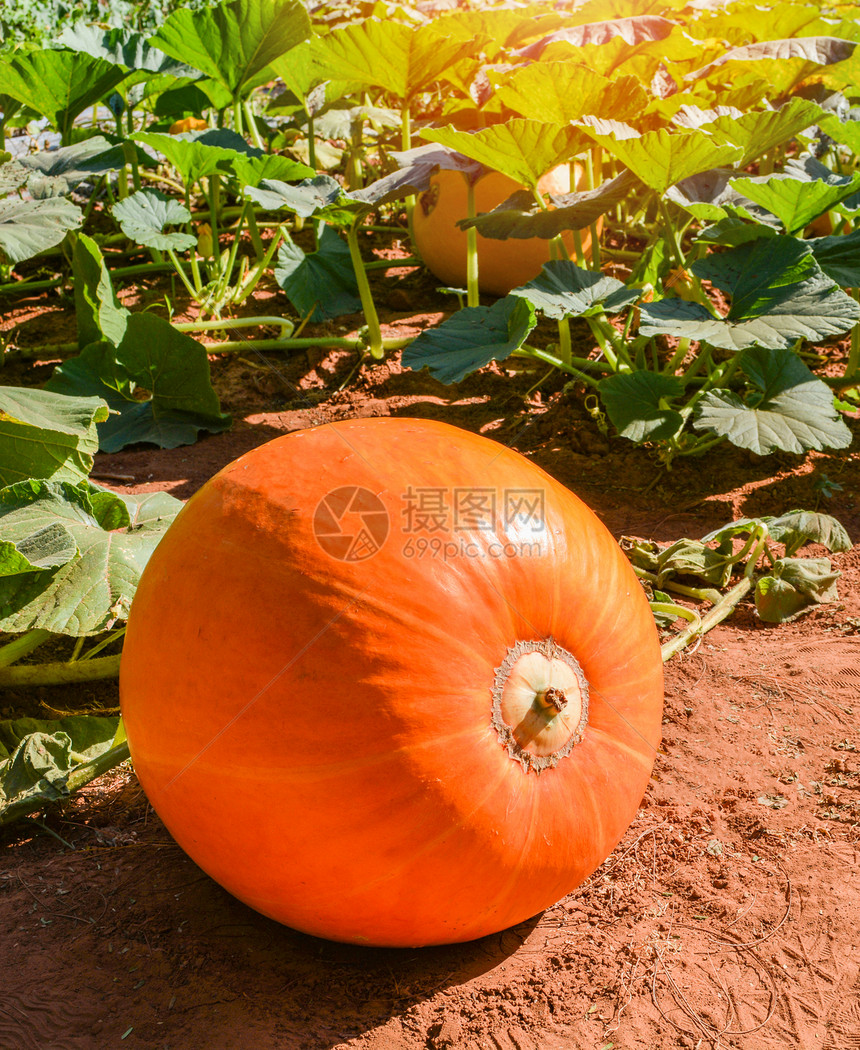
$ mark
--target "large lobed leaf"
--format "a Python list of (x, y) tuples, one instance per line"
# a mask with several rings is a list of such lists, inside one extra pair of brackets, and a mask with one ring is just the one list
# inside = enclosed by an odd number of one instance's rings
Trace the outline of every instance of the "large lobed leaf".
[(540, 237), (546, 239), (556, 236), (567, 230), (578, 230), (594, 222), (611, 208), (642, 188), (640, 180), (627, 169), (592, 190), (581, 191), (560, 195), (550, 195), (551, 208), (541, 208), (528, 191), (518, 191), (491, 211), (469, 219), (457, 220), (457, 225), (465, 230), (474, 226), (483, 237), (496, 239)]
[(788, 234), (800, 234), (813, 219), (834, 207), (860, 190), (860, 173), (855, 173), (853, 177), (840, 177), (828, 172), (829, 179), (811, 179), (786, 172), (768, 176), (734, 178), (731, 184), (736, 190), (766, 209), (779, 219)]
[(737, 350), (758, 346), (774, 349), (791, 348), (800, 338), (815, 342), (849, 330), (860, 318), (859, 305), (821, 271), (808, 245), (791, 236), (757, 239), (721, 253), (711, 255), (693, 264), (692, 269), (700, 278), (709, 280), (732, 297), (731, 308), (725, 317), (714, 316), (703, 304), (677, 299), (665, 299), (641, 306), (640, 334), (648, 336), (663, 334), (707, 342), (714, 346)]
[(113, 206), (112, 211), (124, 234), (131, 240), (139, 244), (161, 250), (184, 250), (196, 245), (196, 236), (179, 231), (165, 232), (165, 227), (191, 221), (191, 213), (180, 201), (152, 188), (144, 188), (119, 201)]
[(128, 74), (127, 70), (108, 61), (81, 52), (60, 50), (25, 51), (0, 63), (0, 92), (8, 95), (49, 119), (61, 135), (64, 142), (68, 141), (74, 119), (90, 105), (108, 95)]
[(192, 66), (218, 82), (233, 96), (247, 94), (257, 78), (269, 64), (309, 37), (311, 33), (311, 23), (305, 6), (298, 0), (230, 0), (215, 7), (199, 10), (179, 9), (174, 11), (150, 39), (149, 44), (178, 60)]
[(408, 100), (417, 92), (427, 89), (462, 59), (472, 57), (477, 41), (446, 37), (431, 23), (416, 28), (396, 21), (369, 18), (312, 39), (310, 51), (320, 79), (351, 81), (368, 87), (383, 88), (401, 100)]
[(533, 189), (543, 175), (561, 163), (571, 158), (589, 145), (588, 137), (579, 128), (524, 118), (516, 118), (501, 124), (496, 124), (473, 133), (460, 130), (452, 126), (425, 129), (421, 134), (427, 140), (440, 143), (482, 164), (486, 167), (510, 176), (514, 181)]
[(699, 401), (693, 425), (696, 429), (721, 434), (736, 445), (762, 455), (778, 450), (797, 453), (828, 448), (846, 448), (851, 442), (853, 436), (834, 406), (832, 390), (816, 378), (797, 355), (788, 350), (773, 351), (757, 348), (742, 352), (741, 365), (758, 393), (744, 400), (730, 390), (709, 391)]
[(836, 582), (842, 573), (833, 569), (828, 558), (783, 558), (777, 559), (770, 574), (758, 579), (755, 592), (755, 603), (760, 618), (766, 622), (781, 623), (790, 622), (817, 604), (838, 601)]
[(403, 365), (416, 370), (426, 366), (434, 377), (447, 384), (460, 382), (468, 375), (495, 360), (503, 360), (521, 346), (536, 324), (535, 312), (529, 301), (511, 294), (489, 306), (467, 307), (460, 310), (437, 327), (424, 331), (403, 352)]
[(609, 417), (621, 436), (638, 443), (651, 440), (667, 440), (675, 435), (683, 427), (684, 419), (679, 412), (669, 406), (669, 401), (683, 394), (683, 386), (678, 378), (644, 370), (638, 370), (632, 373), (619, 373), (600, 380), (599, 393)]
[(555, 319), (583, 316), (598, 313), (618, 313), (638, 299), (640, 294), (638, 289), (628, 288), (620, 281), (599, 271), (585, 270), (569, 260), (555, 260), (544, 264), (540, 274), (523, 286), (513, 289), (511, 293), (527, 299), (546, 316)]
[(274, 274), (276, 280), (300, 315), (309, 318), (312, 324), (360, 310), (361, 304), (349, 247), (331, 226), (322, 224), (318, 250), (307, 254), (288, 237), (279, 248)]
[(524, 117), (561, 124), (589, 115), (627, 121), (637, 118), (647, 106), (648, 96), (637, 78), (632, 76), (620, 76), (613, 79), (599, 75), (584, 66), (573, 65), (569, 62), (536, 62), (513, 70), (490, 72), (490, 82), (496, 84), (495, 98), (506, 107)]
[(82, 182), (124, 167), (126, 161), (121, 144), (112, 145), (104, 136), (99, 135), (55, 150), (48, 150), (20, 157), (18, 163), (28, 171), (27, 189), (33, 197), (42, 199), (67, 195)]
[(707, 132), (696, 130), (676, 130), (664, 128), (643, 133), (617, 121), (585, 117), (580, 124), (592, 139), (617, 158), (643, 182), (657, 193), (663, 194), (678, 181), (719, 166), (734, 163), (742, 156), (742, 148), (731, 143), (715, 141)]
[[(59, 566), (0, 577), (0, 631), (18, 633), (37, 628), (78, 637), (102, 632), (117, 620), (125, 619), (143, 568), (163, 533), (184, 504), (163, 492), (124, 497), (83, 482), (78, 485), (62, 482), (27, 480), (0, 490), (0, 536), (14, 543), (26, 537), (40, 537), (44, 548), (55, 549), (57, 525), (62, 528), (79, 553)], [(39, 559), (39, 544), (31, 539), (31, 561)]]
[(93, 396), (69, 397), (39, 389), (0, 386), (0, 487), (30, 478), (77, 482), (87, 478), (92, 468), (94, 455), (98, 448), (97, 424), (108, 418), (108, 407), (101, 398)]
[(22, 200), (15, 196), (0, 200), (0, 261), (6, 260), (15, 263), (31, 258), (61, 242), (69, 230), (78, 228), (83, 220), (81, 210), (70, 201), (62, 197), (39, 200)]
[(594, 44), (600, 45), (607, 44), (619, 39), (628, 45), (633, 46), (647, 41), (662, 40), (670, 34), (675, 26), (673, 22), (658, 15), (640, 15), (642, 16), (623, 17), (562, 28), (515, 52), (520, 57), (530, 59), (538, 59), (548, 46), (561, 42), (580, 48)]
[(60, 393), (72, 395), (95, 394), (108, 403), (113, 413), (99, 426), (99, 446), (102, 451), (113, 452), (135, 443), (151, 443), (165, 449), (195, 442), (200, 431), (219, 432), (229, 428), (232, 417), (220, 411), (219, 401), (210, 383), (208, 358), (204, 347), (191, 337), (177, 330), (166, 320), (152, 313), (129, 314), (124, 335), (116, 346), (106, 339), (86, 346), (79, 355), (58, 366), (46, 388)]

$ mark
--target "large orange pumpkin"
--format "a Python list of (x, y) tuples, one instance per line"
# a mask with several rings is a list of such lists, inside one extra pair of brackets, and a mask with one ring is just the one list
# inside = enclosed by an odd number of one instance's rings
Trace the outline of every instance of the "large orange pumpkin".
[[(412, 217), (412, 234), (414, 246), (427, 268), (440, 280), (453, 287), (466, 287), (466, 232), (455, 224), (467, 216), (468, 181), (461, 172), (443, 169), (431, 177), (429, 189), (419, 195)], [(541, 238), (510, 238), (503, 240), (486, 238), (478, 233), (478, 283), (482, 291), (500, 296), (536, 277), (551, 257), (549, 240)], [(524, 187), (509, 177), (497, 172), (488, 172), (477, 181), (474, 188), (476, 213), (488, 212)], [(570, 166), (565, 163), (546, 174), (538, 183), (540, 193), (565, 194), (571, 191)], [(572, 231), (567, 231), (562, 237), (570, 256), (574, 259), (574, 241)], [(589, 252), (591, 241), (590, 229), (580, 230), (583, 252)]]
[(214, 879), (257, 910), (297, 929), (334, 940), (390, 947), (462, 941), (501, 930), (549, 907), (589, 875), (609, 855), (638, 809), (661, 735), (662, 665), (656, 630), (643, 590), (611, 534), (578, 498), (519, 454), (480, 436), (437, 422), (377, 417), (331, 424), (274, 439), (229, 464), (190, 499), (153, 554), (143, 574), (130, 614), (121, 670), (122, 710), (136, 772), (153, 806), (180, 845)]

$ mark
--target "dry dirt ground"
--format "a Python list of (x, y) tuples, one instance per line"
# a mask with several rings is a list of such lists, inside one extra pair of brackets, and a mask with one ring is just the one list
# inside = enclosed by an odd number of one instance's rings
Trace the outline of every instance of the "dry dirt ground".
[[(116, 769), (37, 825), (18, 824), (0, 836), (0, 1049), (5, 1050), (226, 1050), (259, 1046), (268, 1050), (652, 1050), (656, 1047), (739, 1047), (745, 1050), (849, 1050), (860, 1042), (860, 547), (832, 558), (840, 572), (840, 600), (779, 628), (758, 621), (751, 601), (690, 651), (667, 664), (663, 746), (639, 813), (619, 847), (583, 886), (528, 923), (473, 943), (421, 950), (363, 949), (316, 940), (262, 918), (224, 892), (181, 853), (148, 805), (130, 768)], [(249, 344), (248, 353), (213, 361), (214, 383), (236, 423), (231, 431), (167, 453), (145, 447), (96, 458), (96, 480), (124, 492), (166, 488), (182, 499), (238, 454), (285, 431), (346, 417), (385, 414), (439, 418), (515, 446), (583, 497), (613, 532), (667, 542), (696, 536), (736, 518), (818, 506), (836, 516), (860, 540), (860, 460), (855, 452), (759, 458), (726, 447), (665, 471), (650, 452), (599, 432), (575, 390), (538, 370), (498, 366), (453, 388), (399, 368), (399, 355), (349, 375), (357, 360), (342, 351), (260, 356)], [(408, 271), (378, 290), (389, 334), (409, 334), (437, 321), (451, 305), (420, 272)], [(74, 338), (67, 299), (4, 303), (3, 330), (21, 345)], [(115, 706), (115, 685), (6, 695), (4, 714)], [(50, 365), (7, 365), (3, 383), (38, 383), (50, 375)], [(255, 305), (268, 314), (288, 309), (276, 292)], [(815, 483), (825, 477), (841, 486), (826, 500)], [(355, 316), (331, 328), (355, 329)], [(162, 294), (144, 283), (141, 296)]]

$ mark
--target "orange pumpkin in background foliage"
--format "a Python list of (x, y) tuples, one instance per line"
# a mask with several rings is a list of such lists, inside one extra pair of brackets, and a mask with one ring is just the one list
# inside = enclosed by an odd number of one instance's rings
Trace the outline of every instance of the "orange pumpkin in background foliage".
[(662, 725), (662, 660), (655, 626), (644, 592), (620, 548), (600, 521), (577, 497), (518, 453), (483, 437), (434, 421), (372, 417), (295, 432), (255, 448), (222, 470), (191, 498), (148, 561), (131, 609), (121, 669), (122, 711), (136, 773), (158, 815), (192, 859), (229, 891), (260, 912), (299, 930), (338, 941), (385, 946), (413, 946), (462, 941), (493, 933), (535, 915), (571, 891), (608, 856), (633, 819), (649, 779)]
[[(444, 169), (431, 177), (429, 189), (418, 196), (412, 218), (412, 238), (414, 247), (426, 266), (439, 280), (452, 287), (466, 287), (466, 231), (457, 226), (456, 221), (467, 217), (468, 181), (460, 171)], [(479, 233), (477, 237), (478, 251), (478, 283), (481, 291), (501, 296), (535, 278), (550, 259), (550, 241), (542, 238), (508, 238), (504, 240), (485, 238)], [(489, 172), (477, 180), (474, 189), (476, 214), (491, 211), (518, 190), (526, 188), (500, 172)], [(560, 195), (571, 192), (570, 167), (564, 163), (543, 176), (538, 183), (539, 193)], [(566, 231), (561, 237), (571, 258), (576, 259), (572, 231)], [(590, 229), (580, 231), (583, 252), (588, 254), (591, 243)], [(576, 167), (578, 180), (581, 171)]]

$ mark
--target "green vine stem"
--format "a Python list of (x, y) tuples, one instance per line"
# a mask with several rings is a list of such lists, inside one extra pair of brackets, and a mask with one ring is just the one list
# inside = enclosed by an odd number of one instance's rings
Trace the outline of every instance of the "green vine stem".
[(17, 665), (9, 667), (0, 667), (0, 688), (32, 688), (46, 686), (70, 684), (118, 677), (119, 672), (121, 653), (108, 656), (70, 662), (57, 662)]
[(241, 99), (237, 93), (233, 98), (233, 129), (238, 135), (243, 136), (245, 132), (243, 119), (244, 113)]
[(250, 99), (246, 98), (242, 103), (242, 107), (249, 134), (255, 147), (265, 152), (265, 145), (260, 135), (255, 115), (251, 106)]
[(361, 225), (362, 214), (358, 214), (347, 229), (347, 240), (362, 306), (368, 331), (368, 338), (367, 347), (375, 360), (383, 360), (385, 348), (378, 316), (360, 251), (358, 240), (358, 231)]
[(653, 613), (668, 615), (673, 615), (677, 618), (684, 618), (697, 630), (701, 627), (702, 619), (696, 611), (670, 602), (650, 601), (649, 605)]
[(576, 362), (590, 367), (596, 363), (588, 359), (573, 359), (574, 363), (568, 363), (545, 350), (523, 344), (518, 350), (514, 352), (516, 356), (530, 357), (551, 365), (583, 382), (594, 389), (598, 389), (599, 384), (594, 378), (574, 366)]
[[(361, 338), (321, 337), (279, 338), (252, 340), (247, 339), (206, 343), (201, 344), (208, 354), (247, 352), (258, 350), (290, 352), (318, 348), (340, 348), (355, 352), (367, 349), (368, 343)], [(79, 350), (77, 343), (67, 343), (38, 348), (23, 348), (14, 352), (15, 356), (27, 360), (48, 360), (78, 356)], [(411, 343), (415, 337), (382, 338), (382, 352), (402, 349)], [(227, 320), (201, 322), (216, 329), (225, 327)], [(548, 363), (555, 363), (555, 358)]]
[(675, 593), (698, 600), (707, 601), (713, 605), (717, 604), (721, 600), (722, 596), (720, 592), (714, 588), (701, 588), (684, 585), (671, 580), (659, 584), (657, 575), (635, 565), (631, 566), (638, 577), (646, 581), (653, 586), (658, 586), (659, 589)]
[(700, 455), (714, 447), (726, 441), (725, 435), (707, 435), (698, 439), (691, 444), (683, 448), (676, 450), (676, 455), (687, 456)]
[(661, 651), (663, 662), (667, 662), (670, 658), (683, 650), (695, 639), (702, 636), (715, 627), (729, 616), (744, 597), (753, 589), (753, 578), (745, 576), (739, 583), (723, 596), (718, 603), (701, 618), (698, 624), (692, 624), (662, 646)]
[(199, 288), (195, 288), (193, 284), (189, 280), (174, 248), (168, 248), (166, 250), (173, 267), (192, 299), (196, 301), (198, 297)]
[(619, 367), (618, 358), (614, 350), (610, 344), (612, 341), (601, 325), (597, 322), (595, 318), (586, 315), (585, 319), (599, 347), (613, 372), (619, 372)]
[(684, 255), (680, 240), (680, 236), (674, 223), (664, 200), (662, 196), (658, 196), (658, 207), (663, 223), (670, 249), (676, 266), (682, 268), (684, 267)]
[(569, 318), (567, 316), (558, 319), (559, 346), (558, 355), (561, 360), (570, 365), (572, 358), (572, 351)]
[(686, 357), (690, 349), (691, 341), (689, 338), (680, 338), (674, 354), (663, 370), (664, 375), (673, 376)]
[[(590, 149), (585, 155), (586, 189), (593, 190), (601, 179), (601, 146), (595, 145), (593, 153)], [(601, 269), (601, 265), (599, 235), (596, 221), (589, 224), (591, 236), (590, 254), (591, 252), (590, 268), (596, 271)], [(571, 186), (572, 192), (577, 189), (574, 181)], [(572, 164), (571, 168), (572, 174), (575, 170)]]
[[(466, 261), (467, 285), (467, 305), (471, 307), (479, 305), (480, 300), (479, 281), (479, 269), (477, 239), (477, 229), (471, 226), (466, 229), (467, 250)], [(467, 183), (467, 218), (474, 219), (476, 211), (475, 204), (474, 181), (465, 175)]]
[(52, 632), (42, 629), (34, 628), (0, 647), (0, 668), (7, 667), (34, 651), (52, 636)]
[[(843, 378), (852, 376), (860, 370), (860, 321), (852, 328), (850, 340), (849, 355)], [(860, 288), (850, 289), (849, 294), (860, 303)]]
[(180, 332), (209, 331), (216, 330), (232, 330), (246, 327), (265, 326), (277, 326), (281, 329), (277, 341), (281, 342), (289, 338), (296, 327), (291, 320), (278, 316), (271, 316), (261, 315), (256, 317), (246, 318), (233, 318), (217, 320), (182, 322), (173, 323), (173, 327)]

